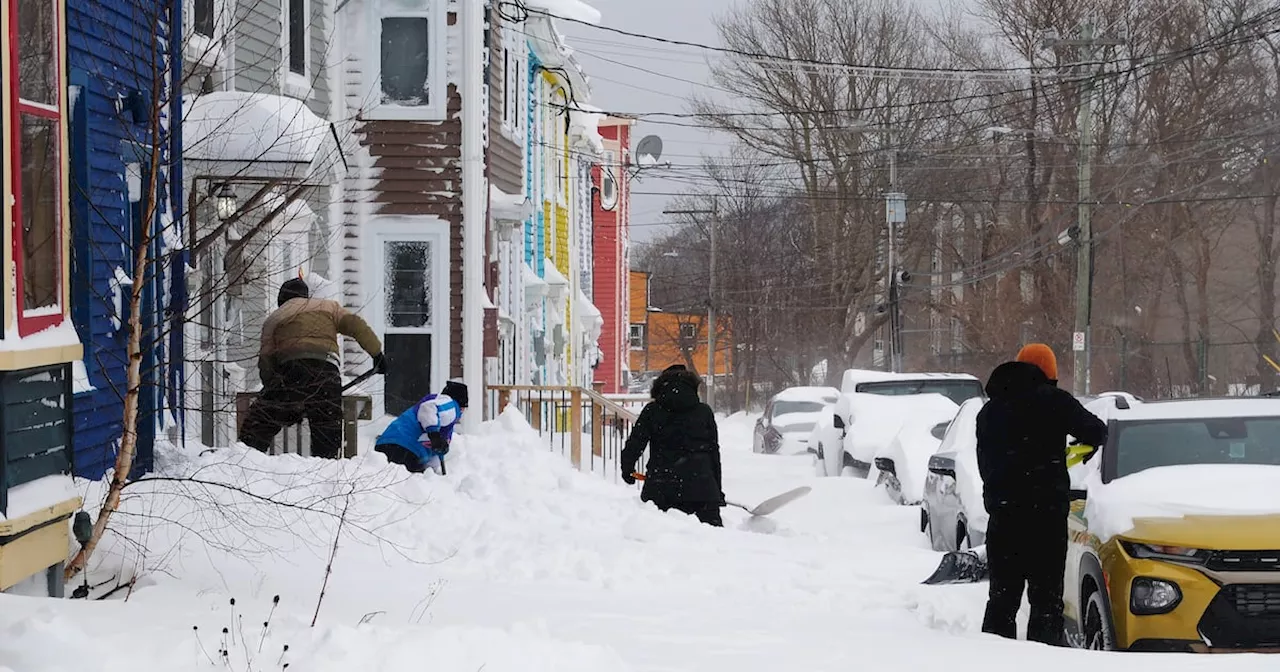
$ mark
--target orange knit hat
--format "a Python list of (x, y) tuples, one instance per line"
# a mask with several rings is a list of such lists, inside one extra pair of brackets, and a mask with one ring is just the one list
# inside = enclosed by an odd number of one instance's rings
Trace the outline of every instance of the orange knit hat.
[(1017, 361), (1037, 365), (1050, 380), (1058, 380), (1058, 373), (1056, 357), (1053, 351), (1049, 346), (1039, 343), (1032, 343), (1024, 346), (1017, 355)]

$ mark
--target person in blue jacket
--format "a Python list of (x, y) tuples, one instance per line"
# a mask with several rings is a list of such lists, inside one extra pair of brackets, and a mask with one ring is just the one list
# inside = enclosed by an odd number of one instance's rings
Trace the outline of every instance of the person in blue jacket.
[(449, 381), (440, 395), (430, 394), (397, 417), (375, 441), (375, 450), (386, 455), (389, 462), (403, 465), (410, 473), (422, 473), (429, 467), (438, 472), (441, 457), (448, 453), (453, 431), (468, 405), (468, 387), (461, 382)]

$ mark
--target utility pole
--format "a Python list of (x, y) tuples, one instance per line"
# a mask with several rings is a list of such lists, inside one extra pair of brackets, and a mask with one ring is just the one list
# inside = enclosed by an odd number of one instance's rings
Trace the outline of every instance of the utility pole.
[(1073, 337), (1073, 389), (1076, 396), (1091, 394), (1092, 339), (1091, 334), (1092, 290), (1094, 245), (1092, 233), (1092, 199), (1093, 101), (1098, 46), (1121, 45), (1125, 42), (1118, 38), (1101, 38), (1096, 35), (1096, 25), (1091, 21), (1087, 21), (1079, 27), (1079, 38), (1072, 40), (1050, 39), (1045, 41), (1046, 46), (1068, 46), (1080, 48), (1082, 78), (1079, 84), (1078, 208), (1078, 223), (1075, 327)]
[(707, 308), (707, 361), (706, 384), (706, 403), (714, 408), (714, 396), (716, 341), (716, 316), (715, 307), (717, 230), (720, 224), (719, 203), (718, 196), (713, 196), (712, 209), (664, 210), (664, 214), (672, 215), (679, 214), (689, 215), (710, 214), (712, 218), (708, 226), (709, 240), (709, 274)]
[(900, 300), (901, 294), (900, 283), (906, 279), (907, 275), (898, 269), (897, 252), (898, 225), (905, 223), (905, 194), (897, 191), (897, 152), (896, 148), (889, 151), (890, 189), (886, 194), (886, 220), (888, 232), (887, 257), (888, 302), (890, 311), (888, 344), (889, 352), (889, 370), (895, 373), (901, 372), (903, 363), (903, 344), (902, 339), (903, 329)]

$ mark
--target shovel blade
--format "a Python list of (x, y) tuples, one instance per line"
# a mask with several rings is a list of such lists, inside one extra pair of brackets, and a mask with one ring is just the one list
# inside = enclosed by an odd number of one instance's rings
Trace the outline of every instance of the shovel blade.
[(788, 504), (810, 493), (812, 488), (808, 486), (802, 486), (770, 498), (753, 507), (748, 507), (738, 504), (734, 505), (744, 509), (753, 516), (767, 516)]
[(988, 579), (988, 569), (986, 561), (977, 553), (970, 551), (953, 551), (946, 554), (933, 574), (924, 581), (924, 585), (939, 585), (969, 583), (977, 583)]

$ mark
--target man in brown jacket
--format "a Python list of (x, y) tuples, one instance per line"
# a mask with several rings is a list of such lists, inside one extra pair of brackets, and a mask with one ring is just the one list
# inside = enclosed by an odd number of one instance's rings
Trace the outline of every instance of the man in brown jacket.
[(278, 308), (264, 321), (258, 364), (263, 387), (240, 430), (240, 442), (266, 452), (281, 428), (300, 423), (305, 417), (310, 423), (312, 456), (333, 459), (340, 457), (342, 426), (342, 383), (338, 365), (339, 333), (354, 338), (373, 359), (374, 373), (385, 374), (386, 364), (378, 337), (365, 321), (333, 300), (309, 298), (309, 287), (300, 279), (291, 279), (283, 284), (278, 295)]

